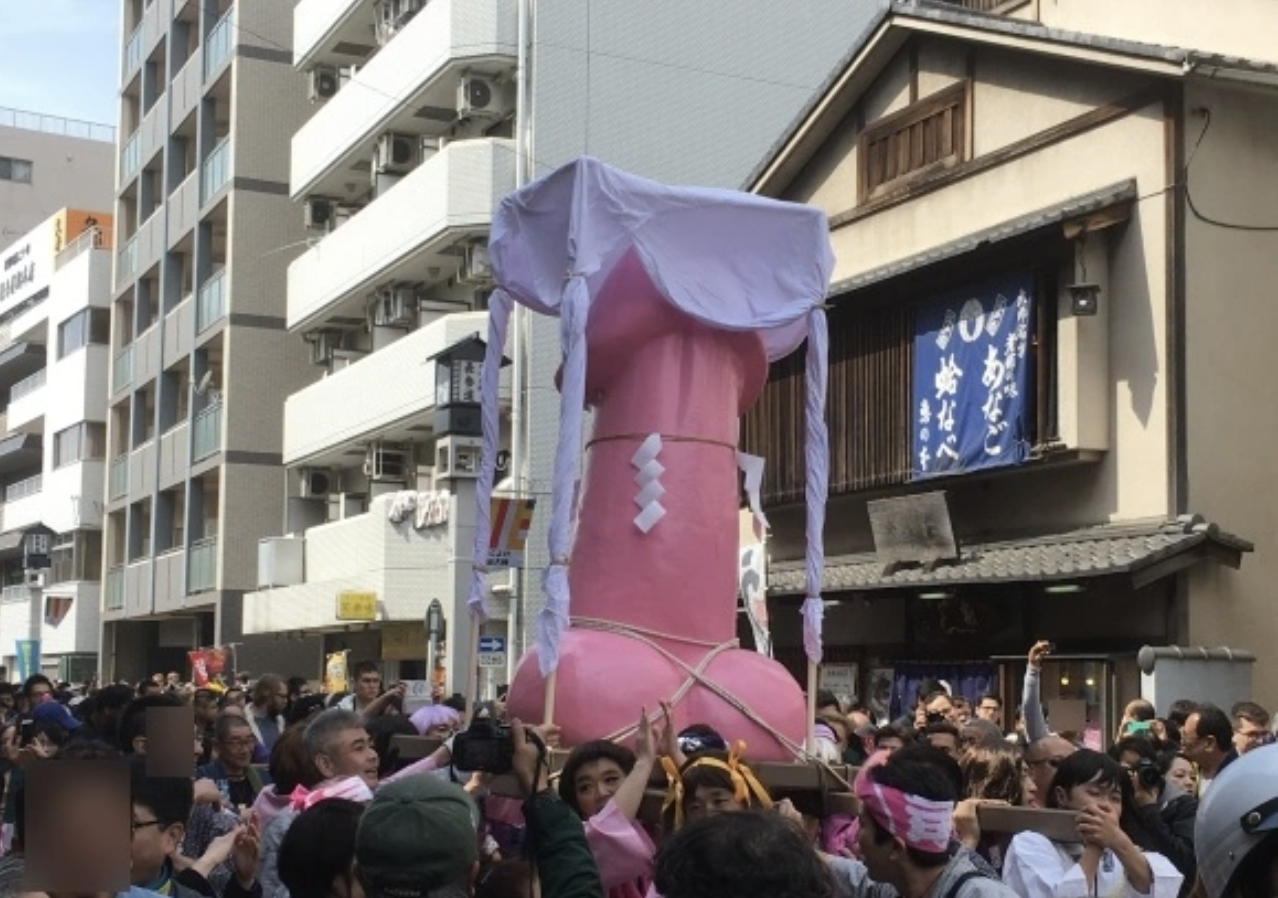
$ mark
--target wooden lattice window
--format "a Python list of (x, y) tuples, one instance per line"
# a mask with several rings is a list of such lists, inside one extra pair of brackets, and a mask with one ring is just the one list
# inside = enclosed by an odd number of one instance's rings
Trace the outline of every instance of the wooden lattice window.
[(940, 168), (951, 166), (967, 160), (969, 83), (959, 82), (869, 125), (862, 133), (859, 143), (860, 197), (862, 201), (876, 197)]

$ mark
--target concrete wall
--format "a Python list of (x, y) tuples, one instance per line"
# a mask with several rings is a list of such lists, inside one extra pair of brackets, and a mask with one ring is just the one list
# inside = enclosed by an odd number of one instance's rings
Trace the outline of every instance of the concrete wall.
[(24, 234), (62, 208), (110, 210), (114, 207), (115, 145), (109, 142), (76, 138), (11, 127), (0, 126), (0, 156), (29, 160), (33, 165), (32, 184), (0, 181), (0, 252)]
[[(1256, 553), (1245, 557), (1239, 573), (1211, 567), (1197, 568), (1190, 577), (1190, 643), (1251, 649), (1258, 657), (1253, 676), (1257, 701), (1271, 708), (1278, 703), (1278, 617), (1273, 608), (1273, 583), (1278, 570), (1278, 518), (1275, 514), (1274, 485), (1278, 480), (1278, 463), (1272, 450), (1278, 439), (1278, 423), (1268, 411), (1266, 370), (1278, 321), (1272, 286), (1278, 281), (1278, 231), (1245, 231), (1209, 224), (1186, 211), (1186, 305), (1188, 453), (1188, 508), (1255, 542)], [(1185, 152), (1194, 154), (1188, 184), (1194, 204), (1204, 216), (1229, 224), (1265, 225), (1278, 229), (1278, 165), (1272, 149), (1278, 141), (1278, 98), (1266, 93), (1229, 90), (1203, 84), (1190, 86), (1186, 94)], [(1210, 110), (1210, 127), (1194, 151), (1207, 120), (1193, 109)]]

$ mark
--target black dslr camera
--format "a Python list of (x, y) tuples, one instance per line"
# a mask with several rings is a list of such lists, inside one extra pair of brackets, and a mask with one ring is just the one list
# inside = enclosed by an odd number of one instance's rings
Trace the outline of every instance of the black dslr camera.
[(1152, 789), (1160, 785), (1163, 781), (1163, 774), (1157, 762), (1147, 758), (1141, 758), (1134, 767), (1134, 771), (1139, 782), (1145, 789)]
[[(489, 718), (475, 719), (467, 730), (454, 736), (452, 751), (452, 766), (456, 769), (468, 772), (482, 772), (498, 775), (510, 773), (513, 768), (514, 747), (510, 725), (498, 723)], [(544, 750), (544, 746), (538, 735), (530, 729), (527, 736), (540, 750)]]

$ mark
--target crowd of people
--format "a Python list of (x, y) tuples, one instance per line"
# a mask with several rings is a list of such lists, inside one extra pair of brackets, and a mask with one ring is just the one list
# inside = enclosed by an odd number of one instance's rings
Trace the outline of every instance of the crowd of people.
[[(678, 708), (640, 710), (633, 747), (602, 740), (574, 746), (555, 777), (550, 762), (558, 730), (508, 721), (501, 701), (469, 705), (462, 696), (415, 709), (405, 708), (403, 684), (386, 687), (375, 663), (357, 665), (350, 695), (313, 694), (305, 679), (271, 675), (195, 689), (172, 674), (135, 685), (71, 688), (36, 674), (20, 686), (0, 686), (0, 743), (5, 784), (0, 896), (165, 895), (187, 898), (444, 898), (463, 895), (640, 898), (835, 898), (1175, 898), (1259, 898), (1278, 894), (1278, 757), (1268, 712), (1249, 701), (1226, 710), (1185, 700), (1160, 717), (1148, 702), (1133, 700), (1100, 751), (1093, 735), (1052, 731), (1042, 710), (1038, 684), (1048, 643), (1032, 648), (1016, 727), (1005, 733), (999, 695), (958, 696), (939, 683), (922, 684), (911, 715), (881, 726), (861, 707), (821, 694), (811, 759), (836, 771), (852, 765), (856, 813), (834, 813), (815, 793), (771, 793), (751, 769), (743, 743), (691, 720), (677, 726)], [(469, 755), (460, 744), (481, 728), (485, 737), (503, 743), (521, 796), (494, 787), (494, 771), (458, 769)], [(1036, 808), (1046, 825), (1027, 825), (1019, 833), (982, 824), (993, 807)], [(439, 747), (416, 761), (400, 757), (401, 735), (435, 737)], [(655, 793), (661, 794), (659, 814), (647, 812)], [(120, 814), (103, 810), (118, 797)]]

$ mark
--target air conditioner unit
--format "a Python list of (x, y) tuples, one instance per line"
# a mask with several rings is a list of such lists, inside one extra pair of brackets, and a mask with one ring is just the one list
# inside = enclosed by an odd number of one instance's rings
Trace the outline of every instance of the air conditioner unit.
[(328, 231), (333, 224), (337, 208), (337, 200), (321, 197), (309, 197), (304, 204), (304, 222), (306, 227), (313, 231)]
[(373, 326), (383, 327), (400, 327), (411, 325), (416, 317), (416, 297), (414, 287), (407, 285), (401, 285), (381, 290), (375, 295), (372, 311)]
[(513, 111), (510, 92), (494, 78), (480, 75), (464, 75), (459, 82), (456, 109), (459, 117), (463, 119), (478, 118), (501, 119)]
[(305, 468), (300, 470), (300, 498), (326, 498), (332, 491), (332, 477), (329, 470)]
[(311, 350), (311, 364), (318, 366), (330, 366), (334, 353), (340, 342), (339, 336), (331, 331), (316, 331), (307, 337)]
[(408, 466), (408, 453), (401, 448), (385, 446), (379, 443), (368, 446), (364, 467), (365, 474), (374, 482), (405, 482)]
[(420, 160), (421, 150), (420, 138), (408, 134), (386, 133), (379, 140), (374, 154), (373, 169), (376, 174), (397, 173), (405, 173), (412, 169)]
[(308, 71), (309, 97), (312, 103), (330, 99), (340, 90), (341, 80), (337, 69), (329, 66), (316, 66)]
[(487, 244), (482, 242), (477, 242), (465, 245), (461, 266), (458, 277), (458, 281), (463, 284), (486, 284), (492, 280), (492, 269)]
[(29, 570), (25, 572), (25, 583), (28, 587), (41, 588), (45, 585), (45, 572), (40, 570)]

